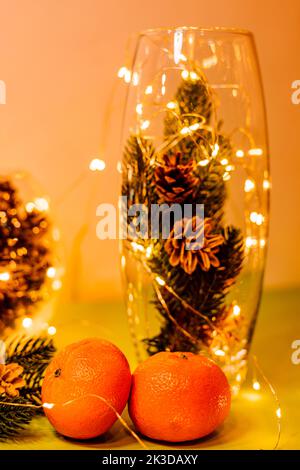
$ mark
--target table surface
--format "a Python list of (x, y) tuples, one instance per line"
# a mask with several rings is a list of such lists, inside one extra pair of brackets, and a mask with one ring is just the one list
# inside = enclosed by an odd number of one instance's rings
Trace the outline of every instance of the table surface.
[[(282, 430), (278, 449), (300, 449), (300, 365), (294, 365), (291, 360), (293, 340), (300, 339), (300, 289), (265, 291), (255, 333), (252, 351), (257, 357), (261, 366), (269, 381), (273, 384), (281, 404), (282, 416)], [(277, 439), (276, 403), (267, 386), (263, 386), (260, 392), (255, 392), (246, 383), (238, 397), (234, 400), (230, 416), (222, 427), (210, 436), (195, 442), (173, 446), (163, 443), (155, 442), (142, 438), (148, 449), (273, 449)], [(56, 343), (58, 347), (89, 336), (98, 336), (108, 339), (124, 350), (133, 370), (136, 364), (133, 347), (130, 340), (124, 307), (120, 301), (100, 304), (75, 304), (61, 305), (52, 321), (57, 328)], [(107, 450), (140, 449), (142, 448), (118, 421), (106, 435), (91, 441), (72, 441), (59, 436), (50, 425), (44, 416), (35, 419), (17, 440), (0, 444), (0, 450), (25, 449), (66, 449), (79, 450), (84, 449)], [(132, 425), (125, 410), (124, 416), (128, 423)]]

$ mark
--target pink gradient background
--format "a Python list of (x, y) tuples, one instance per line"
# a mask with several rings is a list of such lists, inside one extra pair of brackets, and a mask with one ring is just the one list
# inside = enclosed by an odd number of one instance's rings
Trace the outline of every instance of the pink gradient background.
[[(131, 33), (151, 27), (191, 25), (198, 26), (236, 26), (249, 29), (254, 32), (260, 60), (265, 91), (270, 138), (272, 176), (273, 180), (271, 238), (266, 283), (270, 287), (297, 285), (300, 280), (300, 219), (299, 215), (300, 199), (299, 183), (300, 165), (299, 135), (300, 129), (300, 107), (291, 103), (291, 83), (300, 77), (300, 0), (260, 0), (219, 0), (215, 1), (143, 0), (0, 0), (0, 79), (5, 81), (7, 88), (7, 105), (0, 105), (0, 172), (15, 168), (25, 168), (34, 174), (55, 202), (64, 191), (87, 167), (92, 157), (99, 156), (107, 161), (107, 169), (101, 174), (90, 174), (84, 182), (66, 198), (57, 211), (63, 230), (69, 264), (67, 291), (76, 299), (93, 299), (119, 296), (121, 291), (119, 273), (117, 241), (97, 241), (95, 233), (96, 222), (95, 209), (100, 201), (115, 202), (119, 191), (119, 179), (116, 166), (122, 152), (118, 147), (120, 106), (114, 109), (116, 130), (111, 132), (105, 154), (101, 142), (105, 109), (118, 69), (123, 63), (127, 36)], [(73, 239), (81, 228), (85, 235), (80, 250), (74, 250)], [(94, 199), (89, 201), (90, 189), (96, 183)], [(89, 225), (85, 234), (83, 225), (86, 221)]]

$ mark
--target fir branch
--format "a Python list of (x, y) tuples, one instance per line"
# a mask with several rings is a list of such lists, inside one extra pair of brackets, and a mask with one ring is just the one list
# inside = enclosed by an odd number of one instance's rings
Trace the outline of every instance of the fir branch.
[(3, 441), (9, 438), (13, 438), (17, 436), (20, 432), (24, 430), (25, 426), (29, 424), (35, 413), (34, 408), (24, 406), (28, 401), (22, 397), (10, 398), (5, 395), (0, 395), (0, 441)]
[(24, 369), (22, 376), (26, 383), (26, 386), (20, 389), (20, 395), (35, 404), (41, 404), (41, 386), (43, 377), (45, 370), (53, 356), (56, 350), (52, 338), (42, 337), (17, 337), (8, 344), (6, 350), (6, 363), (17, 363), (23, 367)]

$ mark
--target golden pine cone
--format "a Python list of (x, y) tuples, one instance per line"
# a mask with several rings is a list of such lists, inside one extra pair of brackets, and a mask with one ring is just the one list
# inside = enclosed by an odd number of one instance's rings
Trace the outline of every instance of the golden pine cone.
[[(199, 265), (203, 271), (208, 271), (212, 266), (218, 268), (220, 264), (217, 254), (219, 250), (219, 246), (224, 243), (224, 238), (221, 234), (213, 233), (214, 226), (212, 220), (208, 218), (203, 219), (195, 215), (192, 219), (185, 218), (176, 222), (164, 246), (166, 251), (169, 256), (169, 261), (172, 267), (180, 265), (187, 274), (192, 274)], [(192, 228), (195, 235), (192, 239), (188, 236)], [(192, 249), (186, 248), (192, 243)]]
[(22, 367), (16, 363), (6, 364), (0, 364), (0, 395), (3, 394), (13, 398), (19, 396), (19, 389), (25, 386), (25, 382), (21, 375), (23, 372), (23, 367)]

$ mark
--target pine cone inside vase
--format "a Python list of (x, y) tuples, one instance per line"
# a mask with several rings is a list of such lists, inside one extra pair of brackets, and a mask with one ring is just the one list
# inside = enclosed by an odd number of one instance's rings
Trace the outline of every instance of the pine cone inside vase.
[(6, 364), (0, 364), (0, 395), (4, 394), (9, 397), (13, 398), (19, 396), (19, 389), (25, 386), (25, 382), (21, 376), (23, 372), (23, 368), (16, 363)]
[(186, 163), (182, 163), (182, 155), (178, 153), (171, 155), (165, 155), (163, 164), (157, 167), (154, 174), (155, 180), (155, 188), (159, 198), (159, 202), (172, 203), (181, 203), (194, 193), (197, 185), (199, 184), (199, 179), (194, 175), (195, 162), (192, 160)]
[[(190, 219), (185, 218), (176, 222), (172, 231), (164, 246), (166, 251), (169, 256), (169, 261), (172, 267), (180, 265), (188, 275), (193, 273), (199, 265), (203, 271), (208, 271), (212, 266), (216, 268), (220, 267), (220, 262), (217, 256), (219, 250), (219, 246), (224, 243), (224, 238), (221, 234), (213, 232), (214, 226), (211, 218), (207, 218), (203, 219), (197, 216)], [(191, 237), (191, 230), (195, 234)], [(187, 249), (189, 244), (192, 249)]]

